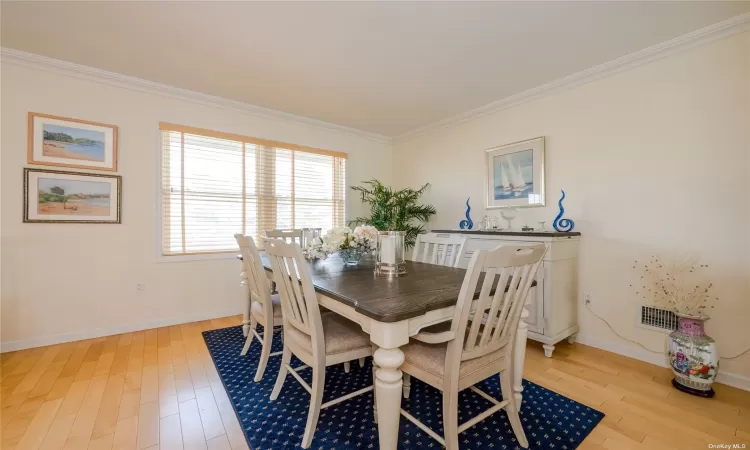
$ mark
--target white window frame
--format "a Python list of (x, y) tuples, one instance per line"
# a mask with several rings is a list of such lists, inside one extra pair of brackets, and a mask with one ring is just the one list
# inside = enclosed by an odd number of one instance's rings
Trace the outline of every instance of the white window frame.
[[(163, 252), (163, 240), (164, 236), (163, 221), (163, 203), (162, 182), (163, 171), (162, 167), (163, 159), (163, 134), (158, 122), (155, 131), (155, 138), (156, 146), (154, 170), (153, 176), (154, 182), (154, 194), (156, 199), (154, 212), (156, 216), (155, 225), (155, 232), (156, 238), (155, 253), (156, 261), (160, 263), (166, 263), (200, 261), (236, 259), (239, 254), (239, 246), (236, 252), (232, 251), (213, 253), (198, 253), (179, 255), (165, 255)], [(348, 191), (345, 187), (343, 191), (343, 207), (344, 223), (349, 224)], [(344, 187), (349, 185), (349, 170), (344, 171)]]

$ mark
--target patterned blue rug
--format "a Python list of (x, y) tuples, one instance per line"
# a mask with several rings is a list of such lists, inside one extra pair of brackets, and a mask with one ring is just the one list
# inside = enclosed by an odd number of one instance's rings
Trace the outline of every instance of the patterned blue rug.
[[(250, 446), (254, 450), (299, 448), (304, 431), (310, 396), (292, 376), (288, 376), (278, 399), (273, 403), (269, 399), (278, 371), (280, 356), (271, 357), (262, 380), (258, 384), (253, 381), (261, 348), (260, 343), (254, 342), (246, 356), (239, 355), (244, 343), (241, 326), (203, 332), (205, 340)], [(576, 448), (605, 415), (599, 412), (530, 382), (524, 380), (524, 397), (520, 415), (531, 448), (570, 450)], [(377, 427), (373, 420), (373, 394), (367, 393), (321, 411), (311, 449), (378, 449)], [(459, 435), (460, 449), (520, 449), (504, 411), (500, 411)], [(442, 398), (440, 392), (413, 378), (410, 399), (402, 401), (402, 407), (442, 436)], [(345, 374), (342, 365), (327, 367), (323, 402), (367, 386), (373, 382), (370, 358), (362, 369), (356, 361), (351, 363), (351, 373)], [(438, 449), (443, 447), (402, 416), (399, 431), (399, 449)], [(459, 424), (488, 409), (489, 402), (469, 390), (460, 393)], [(498, 377), (491, 377), (478, 385), (484, 391), (501, 400)], [(280, 333), (275, 334), (273, 352), (282, 350)], [(311, 370), (304, 370), (299, 373), (309, 383), (311, 379)], [(292, 366), (302, 365), (300, 361), (293, 357)]]

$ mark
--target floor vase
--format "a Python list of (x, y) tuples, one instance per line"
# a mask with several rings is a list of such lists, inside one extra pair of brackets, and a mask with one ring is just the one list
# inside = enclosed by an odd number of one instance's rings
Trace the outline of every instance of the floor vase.
[(672, 383), (675, 388), (684, 392), (703, 397), (714, 397), (714, 392), (712, 385), (717, 376), (719, 363), (719, 356), (714, 340), (705, 334), (704, 323), (707, 318), (702, 318), (679, 316), (678, 329), (672, 332), (669, 336), (668, 348), (670, 363), (674, 376)]

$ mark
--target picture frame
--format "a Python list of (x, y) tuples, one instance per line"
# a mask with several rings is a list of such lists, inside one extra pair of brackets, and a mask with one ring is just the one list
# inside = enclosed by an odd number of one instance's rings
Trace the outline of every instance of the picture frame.
[(23, 223), (80, 223), (117, 224), (121, 223), (121, 202), (122, 180), (120, 175), (97, 174), (24, 168), (23, 209), (24, 207)]
[(487, 209), (504, 208), (537, 207), (545, 206), (545, 138), (542, 136), (485, 150), (485, 196)]
[(29, 112), (28, 117), (27, 164), (107, 171), (117, 171), (117, 141), (118, 127), (113, 125), (39, 113)]

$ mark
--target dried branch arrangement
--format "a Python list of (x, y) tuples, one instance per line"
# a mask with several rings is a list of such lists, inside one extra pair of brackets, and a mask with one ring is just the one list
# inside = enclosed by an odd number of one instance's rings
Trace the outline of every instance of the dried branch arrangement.
[(710, 294), (713, 283), (700, 276), (701, 269), (705, 269), (709, 265), (699, 264), (697, 258), (692, 257), (680, 259), (670, 263), (663, 262), (658, 256), (654, 256), (646, 263), (637, 261), (633, 263), (633, 268), (641, 272), (640, 280), (635, 284), (631, 284), (640, 298), (646, 302), (650, 302), (656, 306), (671, 310), (680, 315), (698, 318), (709, 318), (708, 310), (715, 307), (711, 304), (719, 298)]

